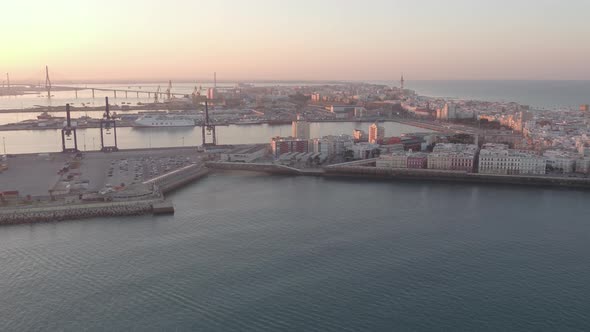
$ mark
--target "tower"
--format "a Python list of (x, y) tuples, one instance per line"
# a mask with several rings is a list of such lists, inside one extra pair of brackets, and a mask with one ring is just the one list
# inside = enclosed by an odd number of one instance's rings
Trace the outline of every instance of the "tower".
[(48, 67), (46, 64), (46, 78), (45, 87), (47, 91), (47, 98), (50, 99), (51, 97), (51, 82), (49, 76)]
[(167, 99), (169, 100), (171, 99), (171, 95), (172, 83), (170, 79), (169, 82), (168, 87), (166, 91)]
[(405, 83), (403, 74), (402, 72), (400, 83), (400, 87), (403, 92), (404, 89), (404, 81)]

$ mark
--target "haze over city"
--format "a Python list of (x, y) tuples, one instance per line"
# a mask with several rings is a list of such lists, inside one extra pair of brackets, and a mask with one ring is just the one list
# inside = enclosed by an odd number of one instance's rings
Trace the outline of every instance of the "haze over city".
[(52, 67), (55, 80), (103, 81), (108, 80), (185, 80), (210, 79), (214, 70), (227, 80), (384, 80), (397, 79), (402, 71), (413, 80), (444, 79), (550, 79), (577, 80), (590, 78), (590, 44), (584, 42), (590, 34), (587, 15), (590, 10), (590, 2), (581, 0), (563, 2), (544, 0), (495, 1), (437, 0), (413, 1), (375, 0), (361, 1), (277, 1), (265, 0), (243, 1), (199, 1), (177, 0), (169, 1), (58, 0), (54, 1), (8, 1), (2, 5), (3, 18), (0, 22), (3, 46), (0, 55), (0, 71), (11, 73), (13, 81), (37, 81), (46, 63)]

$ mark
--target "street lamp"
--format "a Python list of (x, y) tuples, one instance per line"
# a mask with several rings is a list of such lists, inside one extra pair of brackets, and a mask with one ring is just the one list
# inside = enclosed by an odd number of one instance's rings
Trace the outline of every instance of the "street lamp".
[(4, 155), (8, 154), (6, 152), (6, 141), (5, 139), (7, 138), (3, 137), (3, 145)]

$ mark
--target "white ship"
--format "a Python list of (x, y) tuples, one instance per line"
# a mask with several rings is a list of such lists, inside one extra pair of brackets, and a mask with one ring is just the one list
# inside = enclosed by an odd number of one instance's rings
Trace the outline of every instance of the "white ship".
[(195, 126), (195, 122), (194, 119), (183, 117), (174, 116), (158, 115), (145, 115), (135, 120), (135, 126), (140, 127), (180, 127)]

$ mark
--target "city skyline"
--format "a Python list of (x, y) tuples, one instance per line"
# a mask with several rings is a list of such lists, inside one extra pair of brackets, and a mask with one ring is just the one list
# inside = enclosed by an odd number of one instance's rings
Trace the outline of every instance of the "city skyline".
[(226, 80), (396, 80), (403, 71), (410, 80), (514, 79), (533, 80), (553, 79), (574, 80), (590, 79), (590, 68), (584, 63), (590, 55), (590, 46), (581, 42), (590, 32), (585, 16), (590, 7), (586, 1), (570, 1), (566, 6), (554, 1), (529, 1), (482, 3), (460, 0), (440, 2), (423, 0), (418, 4), (395, 1), (376, 0), (353, 4), (334, 1), (256, 1), (246, 2), (177, 0), (165, 3), (154, 0), (140, 2), (88, 1), (59, 0), (50, 2), (33, 1), (26, 4), (15, 2), (5, 4), (5, 12), (10, 13), (0, 24), (0, 28), (7, 33), (3, 44), (9, 46), (0, 55), (0, 71), (10, 73), (13, 81), (38, 81), (46, 64), (52, 68), (53, 80), (189, 80), (208, 78), (214, 70), (223, 74), (220, 78)]

